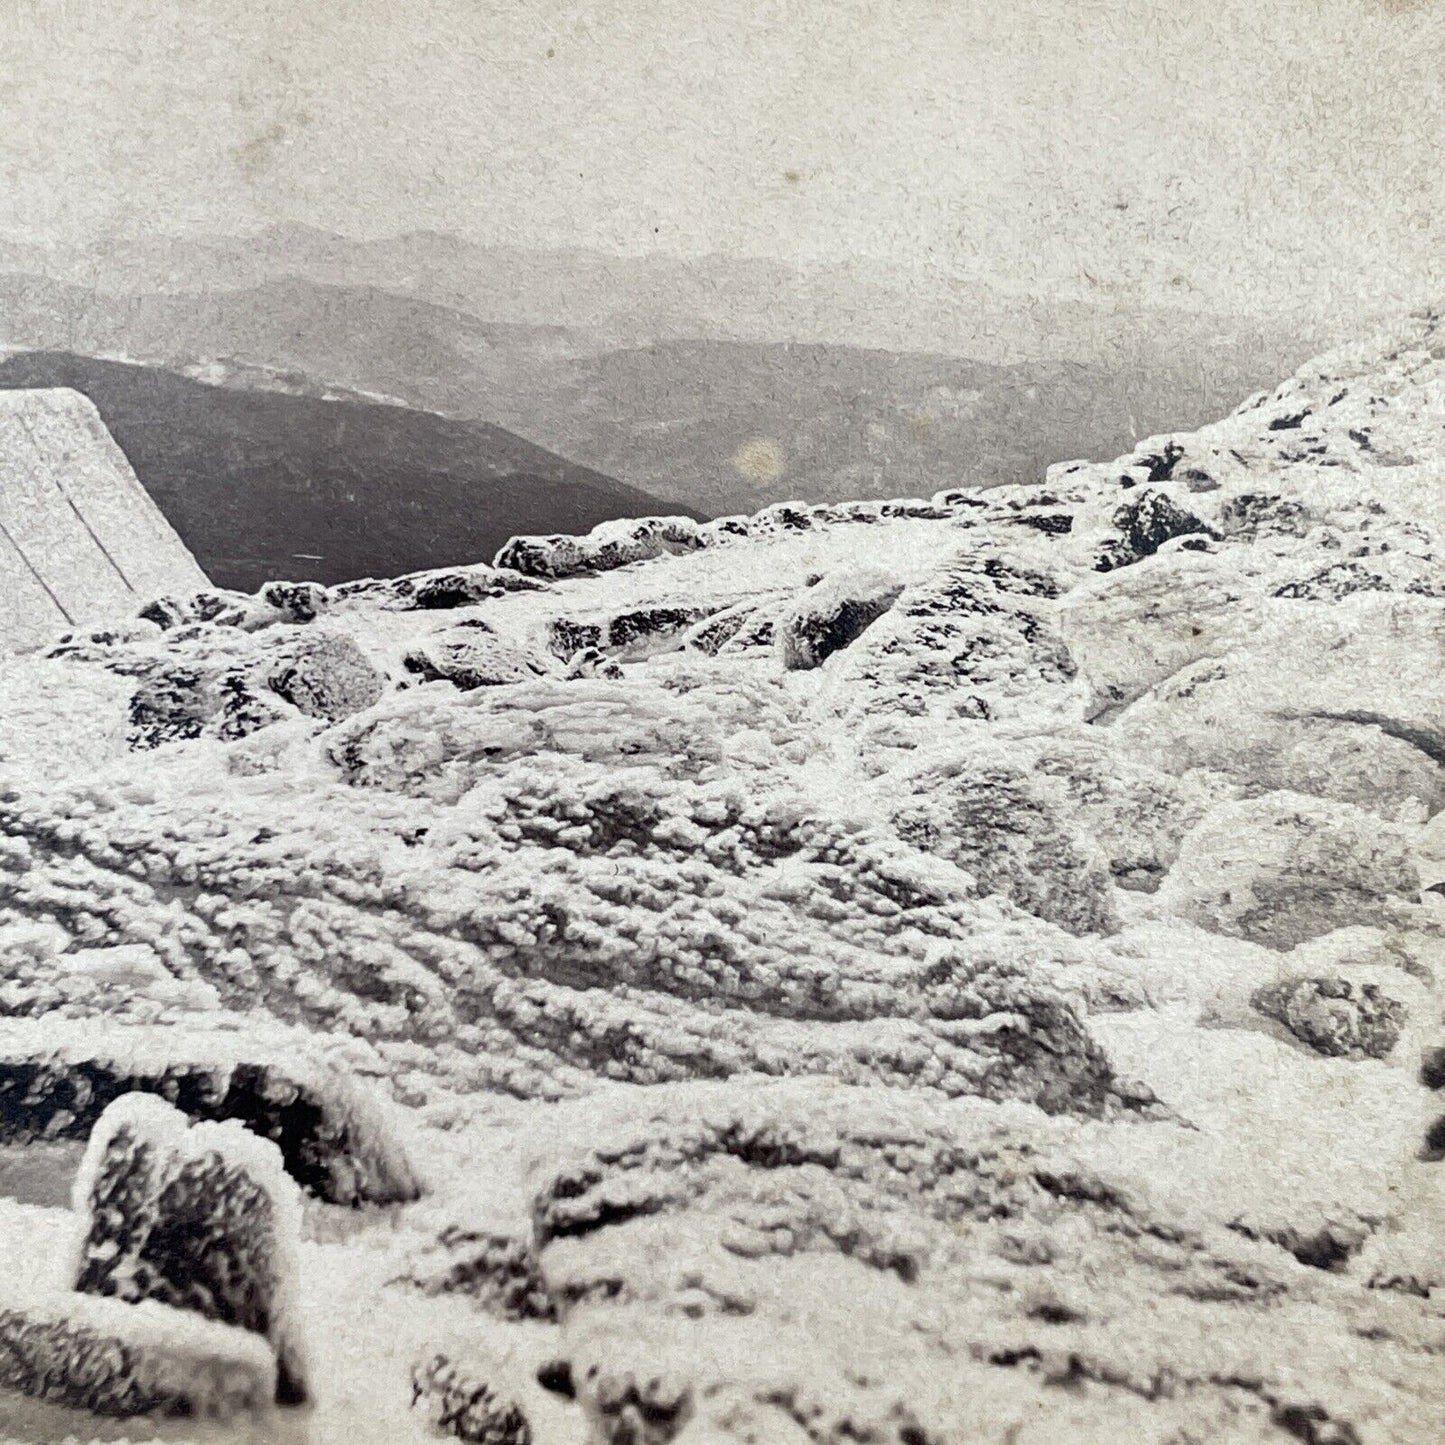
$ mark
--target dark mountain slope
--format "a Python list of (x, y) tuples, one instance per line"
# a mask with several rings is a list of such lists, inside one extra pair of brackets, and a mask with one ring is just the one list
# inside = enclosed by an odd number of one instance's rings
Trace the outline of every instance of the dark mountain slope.
[(485, 559), (512, 533), (586, 530), (609, 517), (675, 510), (654, 497), (572, 463), (494, 425), (449, 419), (411, 408), (207, 386), (159, 369), (55, 352), (22, 353), (0, 363), (0, 389), (68, 386), (91, 397), (143, 483), (216, 583), (248, 589), (279, 575), (329, 582)]

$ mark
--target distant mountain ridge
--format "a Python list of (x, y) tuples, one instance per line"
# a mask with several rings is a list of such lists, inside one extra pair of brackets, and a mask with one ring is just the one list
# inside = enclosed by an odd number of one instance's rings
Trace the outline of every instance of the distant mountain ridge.
[[(396, 401), (453, 418), (496, 424), (678, 506), (711, 512), (750, 511), (771, 501), (924, 494), (950, 485), (1029, 481), (1058, 456), (1114, 456), (1143, 435), (1200, 424), (1290, 369), (1321, 344), (1318, 335), (1174, 315), (1087, 314), (1073, 302), (1016, 313), (1019, 337), (999, 343), (1006, 320), (978, 313), (948, 350), (927, 350), (921, 333), (906, 352), (834, 341), (808, 342), (719, 334), (718, 309), (730, 307), (740, 330), (780, 330), (764, 313), (807, 311), (826, 330), (827, 293), (767, 263), (681, 265), (668, 258), (513, 255), (427, 234), (374, 243), (279, 231), (253, 244), (185, 242), (115, 253), (90, 282), (79, 262), (49, 263), (70, 280), (0, 274), (0, 344), (132, 358), (223, 385)], [(855, 299), (875, 316), (904, 302), (865, 286)], [(44, 259), (0, 249), (0, 266)], [(1028, 360), (1006, 359), (1021, 347), (1037, 352)]]
[(335, 286), (377, 288), (498, 322), (604, 333), (615, 346), (700, 337), (759, 342), (806, 341), (888, 350), (933, 351), (998, 363), (1046, 357), (1089, 362), (1156, 357), (1181, 348), (1239, 345), (1267, 351), (1283, 342), (1295, 355), (1312, 340), (1343, 340), (1369, 323), (1356, 314), (1269, 310), (1262, 304), (1234, 316), (1200, 309), (1182, 292), (1178, 306), (1148, 307), (1121, 293), (1089, 289), (1079, 296), (1020, 294), (931, 269), (860, 261), (800, 268), (764, 258), (732, 255), (617, 254), (573, 248), (545, 250), (481, 244), (424, 229), (380, 238), (354, 238), (288, 222), (242, 237), (162, 235), (140, 239), (108, 238), (102, 247), (67, 249), (0, 241), (0, 273), (33, 273), (71, 282), (93, 295), (242, 291), (286, 277)]
[(61, 352), (15, 354), (0, 363), (0, 389), (69, 387), (90, 397), (143, 484), (214, 582), (248, 591), (275, 577), (303, 577), (327, 583), (488, 558), (510, 535), (522, 531), (583, 531), (611, 517), (670, 509), (659, 499), (560, 457), (495, 425), (444, 418), (412, 407), (211, 386), (162, 369)]

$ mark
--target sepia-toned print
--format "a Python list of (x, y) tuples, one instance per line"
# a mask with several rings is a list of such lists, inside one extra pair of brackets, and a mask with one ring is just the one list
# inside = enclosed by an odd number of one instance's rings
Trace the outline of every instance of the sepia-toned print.
[(1432, 0), (891, 0), (0, 1), (0, 1445), (1437, 1445), (1445, 1430), (1445, 14)]

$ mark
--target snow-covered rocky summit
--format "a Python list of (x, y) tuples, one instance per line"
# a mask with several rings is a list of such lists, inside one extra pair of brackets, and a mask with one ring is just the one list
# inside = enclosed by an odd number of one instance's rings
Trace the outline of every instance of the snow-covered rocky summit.
[[(1445, 872), (1445, 323), (1432, 314), (1319, 362), (1198, 433), (1149, 439), (1116, 463), (1061, 463), (1041, 484), (838, 507), (776, 506), (754, 518), (611, 523), (588, 538), (517, 538), (495, 563), (388, 581), (172, 598), (4, 664), (0, 704), (0, 1009), (63, 1037), (104, 1029), (106, 1080), (124, 1082), (120, 1038), (169, 1039), (178, 1079), (229, 1033), (259, 1055), (350, 1075), (425, 1181), (421, 1199), (352, 1217), (313, 1199), (299, 1263), (316, 1442), (423, 1439), (428, 1417), (467, 1440), (661, 1442), (1430, 1442), (1445, 1430), (1445, 1092), (1441, 883)], [(6, 1253), (45, 1228), (45, 1210), (0, 1205)], [(0, 1087), (34, 1055), (7, 1058), (0, 1033)]]

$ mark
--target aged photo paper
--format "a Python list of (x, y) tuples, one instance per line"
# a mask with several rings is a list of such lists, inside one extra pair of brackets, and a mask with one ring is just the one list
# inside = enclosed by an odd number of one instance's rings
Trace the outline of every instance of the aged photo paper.
[(0, 0), (0, 1443), (61, 1445), (1437, 1445), (1445, 1434), (1445, 8), (1433, 0), (259, 0)]

